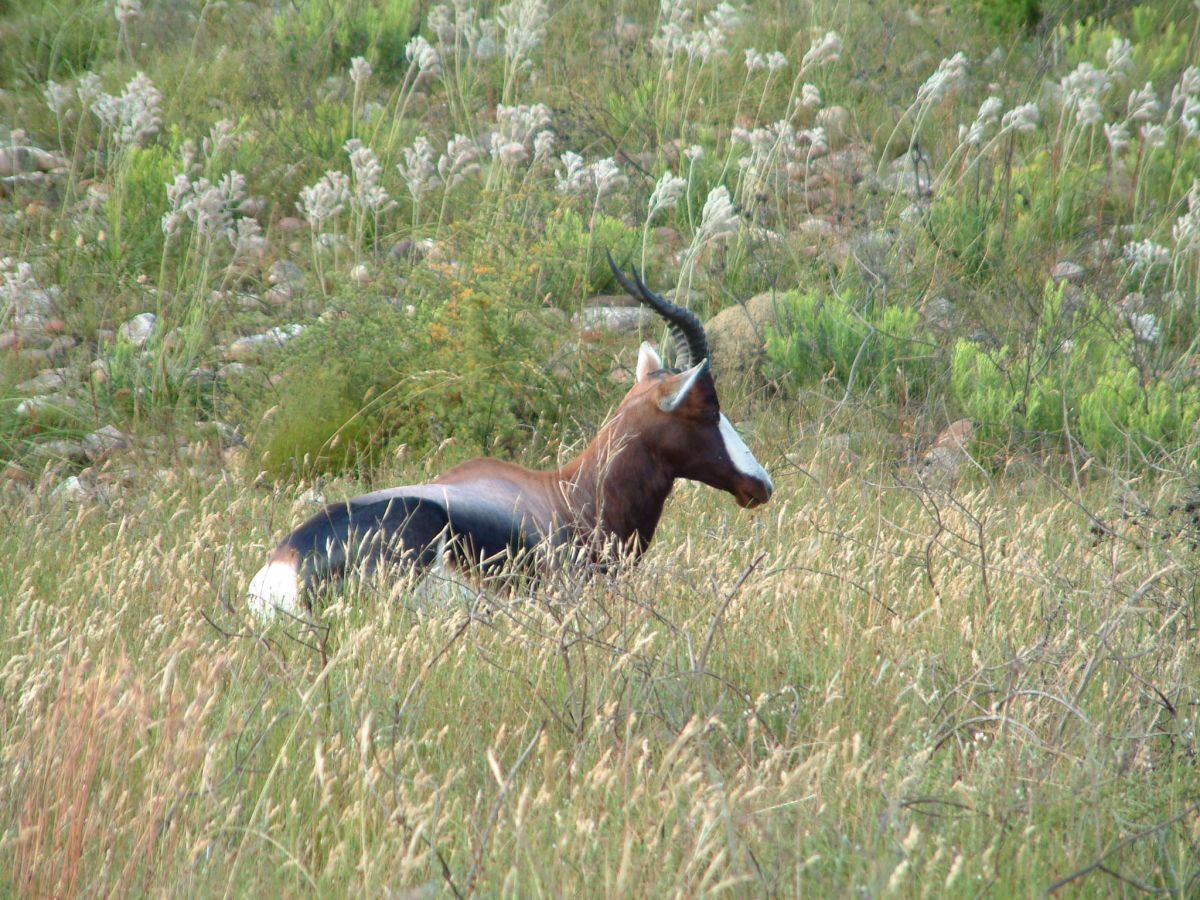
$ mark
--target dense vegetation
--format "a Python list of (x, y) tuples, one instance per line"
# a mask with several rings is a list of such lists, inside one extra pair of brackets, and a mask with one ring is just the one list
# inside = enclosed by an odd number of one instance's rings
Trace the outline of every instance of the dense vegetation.
[[(1200, 793), (1195, 722), (1200, 706), (1200, 65), (1200, 15), (1192, 2), (715, 3), (705, 0), (570, 3), (380, 0), (140, 4), (137, 0), (0, 1), (0, 559), (0, 793), (0, 890), (36, 896), (123, 893), (781, 894), (1022, 895), (1055, 887), (1193, 896), (1200, 890)], [(570, 573), (519, 598), (480, 585), (364, 584), (316, 603), (311, 621), (253, 627), (240, 597), (269, 545), (320, 498), (422, 479), (480, 451), (544, 467), (580, 448), (620, 396), (641, 335), (602, 325), (608, 249), (706, 318), (760, 309), (750, 353), (720, 358), (721, 397), (779, 486), (771, 506), (749, 515), (712, 491), (681, 487), (651, 552), (637, 570), (583, 583)]]

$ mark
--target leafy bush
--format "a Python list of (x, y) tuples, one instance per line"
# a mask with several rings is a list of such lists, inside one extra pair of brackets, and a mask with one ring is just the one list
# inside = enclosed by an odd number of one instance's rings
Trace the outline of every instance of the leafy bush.
[(893, 395), (902, 381), (909, 394), (925, 394), (933, 375), (932, 347), (921, 336), (922, 327), (919, 313), (912, 309), (894, 306), (881, 310), (858, 310), (844, 297), (794, 291), (781, 297), (780, 327), (767, 333), (767, 357), (782, 370), (808, 383), (830, 374), (849, 389), (877, 390), (886, 395)]
[(165, 186), (172, 182), (178, 163), (168, 151), (158, 146), (144, 148), (130, 147), (122, 153), (117, 177), (111, 194), (106, 203), (106, 217), (111, 226), (109, 246), (113, 261), (125, 273), (157, 271), (162, 255), (164, 238), (161, 221), (167, 206)]
[(1092, 295), (1080, 310), (1065, 310), (1063, 286), (1047, 285), (1034, 340), (990, 351), (971, 341), (959, 340), (953, 352), (951, 385), (955, 401), (978, 425), (977, 437), (985, 443), (1004, 444), (1034, 436), (1058, 438), (1066, 427), (1093, 455), (1106, 456), (1128, 450), (1131, 445), (1143, 452), (1178, 449), (1195, 439), (1195, 426), (1200, 417), (1200, 387), (1145, 380), (1135, 361), (1145, 354), (1133, 339), (1129, 326), (1106, 304)]
[(606, 251), (610, 250), (616, 259), (633, 256), (639, 246), (639, 237), (637, 232), (616, 218), (603, 214), (596, 215), (590, 232), (583, 217), (571, 209), (563, 207), (547, 220), (543, 238), (533, 251), (543, 269), (542, 293), (550, 295), (552, 301), (569, 307), (568, 299), (581, 297), (611, 285), (614, 280), (606, 258)]
[(298, 0), (291, 9), (279, 12), (275, 17), (275, 32), (297, 61), (311, 59), (315, 48), (320, 48), (318, 53), (335, 68), (342, 69), (353, 56), (368, 56), (384, 70), (403, 72), (409, 66), (403, 50), (413, 33), (414, 0), (355, 0), (345, 3), (334, 0)]
[(544, 311), (519, 298), (531, 296), (528, 268), (521, 275), (525, 285), (514, 283), (514, 277), (479, 267), (469, 284), (428, 271), (416, 272), (410, 294), (394, 305), (379, 297), (334, 297), (330, 310), (290, 344), (279, 392), (258, 398), (259, 407), (278, 406), (254, 437), (255, 464), (278, 476), (300, 466), (328, 472), (374, 466), (401, 443), (420, 454), (452, 438), (464, 454), (537, 455), (558, 438), (561, 424), (580, 411), (579, 403), (592, 379), (578, 379), (546, 362), (561, 342), (561, 318), (543, 318)]

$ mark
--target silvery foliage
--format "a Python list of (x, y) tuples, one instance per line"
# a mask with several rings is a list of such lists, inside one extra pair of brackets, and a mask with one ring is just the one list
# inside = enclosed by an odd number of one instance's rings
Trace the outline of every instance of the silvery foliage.
[(836, 61), (840, 58), (843, 48), (842, 40), (836, 31), (829, 31), (814, 41), (802, 59), (801, 72), (806, 71), (812, 67), (820, 67)]
[(1123, 155), (1130, 146), (1131, 140), (1128, 128), (1124, 123), (1105, 123), (1103, 127), (1105, 137), (1111, 153), (1114, 158), (1118, 158)]
[(988, 132), (998, 124), (1003, 104), (999, 97), (990, 96), (982, 102), (975, 119), (970, 126), (960, 126), (960, 141), (977, 148), (981, 146), (986, 138)]
[(936, 71), (917, 89), (917, 102), (921, 105), (929, 105), (940, 101), (964, 84), (968, 70), (968, 60), (961, 51), (940, 62)]
[(746, 195), (756, 193), (765, 181), (775, 174), (782, 174), (788, 177), (800, 177), (805, 173), (808, 159), (828, 153), (828, 141), (825, 129), (819, 126), (809, 129), (798, 129), (785, 119), (770, 125), (753, 129), (734, 128), (730, 134), (733, 144), (745, 144), (750, 150), (749, 154), (740, 158), (738, 164), (744, 173)]
[(1125, 38), (1115, 37), (1106, 53), (1106, 71), (1115, 80), (1126, 80), (1132, 72), (1134, 67), (1132, 42)]
[(436, 166), (438, 175), (449, 191), (469, 177), (480, 171), (480, 160), (483, 154), (476, 142), (461, 134), (456, 134), (447, 143), (446, 151), (440, 155)]
[(373, 150), (358, 139), (350, 139), (345, 145), (345, 149), (349, 156), (353, 179), (353, 191), (350, 197), (350, 203), (353, 210), (357, 215), (375, 214), (388, 210), (394, 206), (381, 182), (383, 170), (378, 158)]
[(140, 0), (116, 0), (114, 7), (114, 15), (117, 21), (122, 28), (126, 27), (130, 21), (140, 16), (142, 12)]
[(357, 56), (351, 59), (350, 66), (350, 78), (354, 85), (356, 90), (361, 90), (362, 88), (372, 75), (373, 71), (371, 64), (365, 57)]
[(1114, 86), (1108, 71), (1098, 69), (1089, 62), (1084, 61), (1079, 64), (1076, 69), (1064, 77), (1059, 84), (1061, 106), (1065, 112), (1073, 112), (1077, 121), (1081, 126), (1088, 127), (1100, 124), (1104, 119), (1102, 104), (1103, 98)]
[(786, 67), (788, 63), (786, 56), (780, 52), (774, 51), (764, 54), (754, 48), (746, 48), (745, 53), (745, 64), (748, 72), (763, 71), (773, 73)]
[[(651, 41), (652, 48), (669, 61), (682, 52), (690, 61), (706, 62), (727, 55), (726, 42), (728, 36), (742, 24), (743, 12), (731, 3), (722, 2), (704, 16), (699, 25), (695, 25), (695, 10), (689, 7), (689, 0), (660, 0), (659, 31)], [(769, 61), (764, 57), (764, 66), (770, 66)]]
[(565, 170), (555, 173), (558, 192), (593, 195), (598, 199), (627, 184), (628, 180), (612, 158), (605, 158), (587, 165), (581, 156), (571, 151), (566, 151), (561, 157)]
[(1001, 120), (1001, 132), (1029, 133), (1036, 130), (1040, 122), (1040, 111), (1036, 103), (1026, 103), (1013, 108), (1004, 114)]
[(57, 117), (62, 115), (73, 96), (73, 90), (68, 86), (59, 84), (50, 79), (43, 88), (43, 94), (48, 107)]
[(39, 286), (33, 274), (32, 266), (26, 262), (6, 257), (0, 259), (0, 323), (20, 328), (35, 327), (43, 323), (52, 311), (52, 297)]
[(711, 242), (737, 234), (739, 221), (727, 188), (722, 185), (710, 190), (702, 211), (701, 222), (693, 243), (697, 249)]
[(246, 180), (238, 171), (230, 171), (213, 183), (207, 178), (201, 177), (193, 181), (184, 173), (179, 173), (166, 189), (168, 208), (161, 221), (163, 232), (169, 238), (175, 235), (185, 222), (190, 222), (196, 234), (208, 243), (223, 240), (240, 253), (255, 249), (261, 241), (261, 230), (254, 219), (238, 219), (234, 216), (239, 206), (246, 198)]
[(406, 44), (405, 55), (410, 64), (415, 66), (419, 75), (425, 75), (436, 76), (442, 73), (441, 58), (436, 49), (422, 35), (416, 35)]
[(228, 147), (232, 146), (236, 140), (233, 121), (227, 119), (217, 120), (210, 129), (210, 134), (201, 141), (201, 149), (206, 159), (210, 160)]
[[(535, 143), (550, 125), (552, 120), (549, 108), (543, 104), (508, 106), (501, 104), (496, 107), (497, 130), (489, 138), (489, 147), (492, 158), (504, 164), (516, 164), (529, 159), (531, 154), (536, 155)], [(542, 138), (544, 151), (545, 140), (553, 138)]]
[(658, 212), (676, 208), (687, 187), (687, 180), (668, 172), (663, 174), (656, 184), (648, 203), (647, 221), (653, 218)]
[(1167, 113), (1176, 117), (1189, 137), (1195, 138), (1200, 137), (1200, 68), (1190, 65), (1183, 73), (1177, 85), (1173, 89)]
[(427, 137), (422, 135), (417, 137), (411, 146), (403, 149), (404, 161), (396, 166), (409, 189), (414, 200), (418, 200), (429, 191), (437, 188), (441, 184), (435, 161), (436, 156), (433, 146)]
[(502, 56), (523, 67), (528, 65), (528, 55), (543, 42), (548, 14), (545, 0), (515, 0), (500, 7), (494, 19), (481, 19), (468, 0), (453, 0), (433, 6), (427, 19), (434, 37), (434, 46), (440, 59), (458, 56), (473, 56), (482, 60)]
[[(115, 97), (98, 90), (98, 80), (88, 83), (87, 90), (91, 110), (120, 145), (146, 146), (156, 137), (161, 128), (161, 113), (162, 95), (144, 73), (139, 71), (127, 84), (120, 96)], [(79, 93), (81, 100), (86, 96), (82, 80)]]
[(1200, 180), (1195, 180), (1192, 185), (1186, 197), (1187, 211), (1178, 217), (1172, 228), (1172, 236), (1175, 242), (1177, 251), (1181, 253), (1200, 253)]
[(1129, 120), (1136, 122), (1148, 122), (1158, 118), (1161, 113), (1162, 107), (1150, 81), (1142, 88), (1131, 91), (1127, 103), (1127, 115)]
[(341, 172), (331, 170), (326, 172), (318, 182), (301, 190), (298, 205), (298, 209), (314, 229), (319, 229), (323, 223), (340, 215), (346, 208), (350, 201), (351, 193), (349, 176)]
[(1148, 239), (1142, 241), (1125, 243), (1121, 253), (1133, 272), (1146, 271), (1162, 266), (1170, 265), (1171, 257), (1168, 249)]

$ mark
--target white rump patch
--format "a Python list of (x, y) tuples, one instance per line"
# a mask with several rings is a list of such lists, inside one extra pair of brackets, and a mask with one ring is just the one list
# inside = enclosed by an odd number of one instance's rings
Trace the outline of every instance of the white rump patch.
[(720, 432), (727, 452), (733, 464), (742, 474), (763, 481), (773, 493), (773, 483), (769, 475), (756, 459), (726, 416), (722, 413), (720, 417)]
[(252, 614), (261, 622), (270, 622), (279, 611), (296, 616), (299, 612), (299, 581), (297, 571), (293, 564), (285, 561), (271, 561), (252, 578), (248, 590), (248, 606)]

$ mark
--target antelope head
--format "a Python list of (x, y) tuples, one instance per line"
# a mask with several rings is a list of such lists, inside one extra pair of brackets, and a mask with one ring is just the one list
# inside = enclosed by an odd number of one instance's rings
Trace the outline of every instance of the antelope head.
[(641, 345), (636, 370), (636, 383), (619, 407), (618, 414), (660, 456), (675, 477), (697, 481), (731, 494), (741, 507), (752, 508), (767, 503), (773, 492), (773, 482), (721, 409), (710, 366), (708, 342), (703, 326), (695, 314), (670, 302), (648, 288), (635, 267), (632, 282), (609, 255), (609, 263), (619, 283), (629, 294), (655, 311), (667, 322), (676, 350), (676, 368), (666, 368), (657, 352), (647, 342)]

